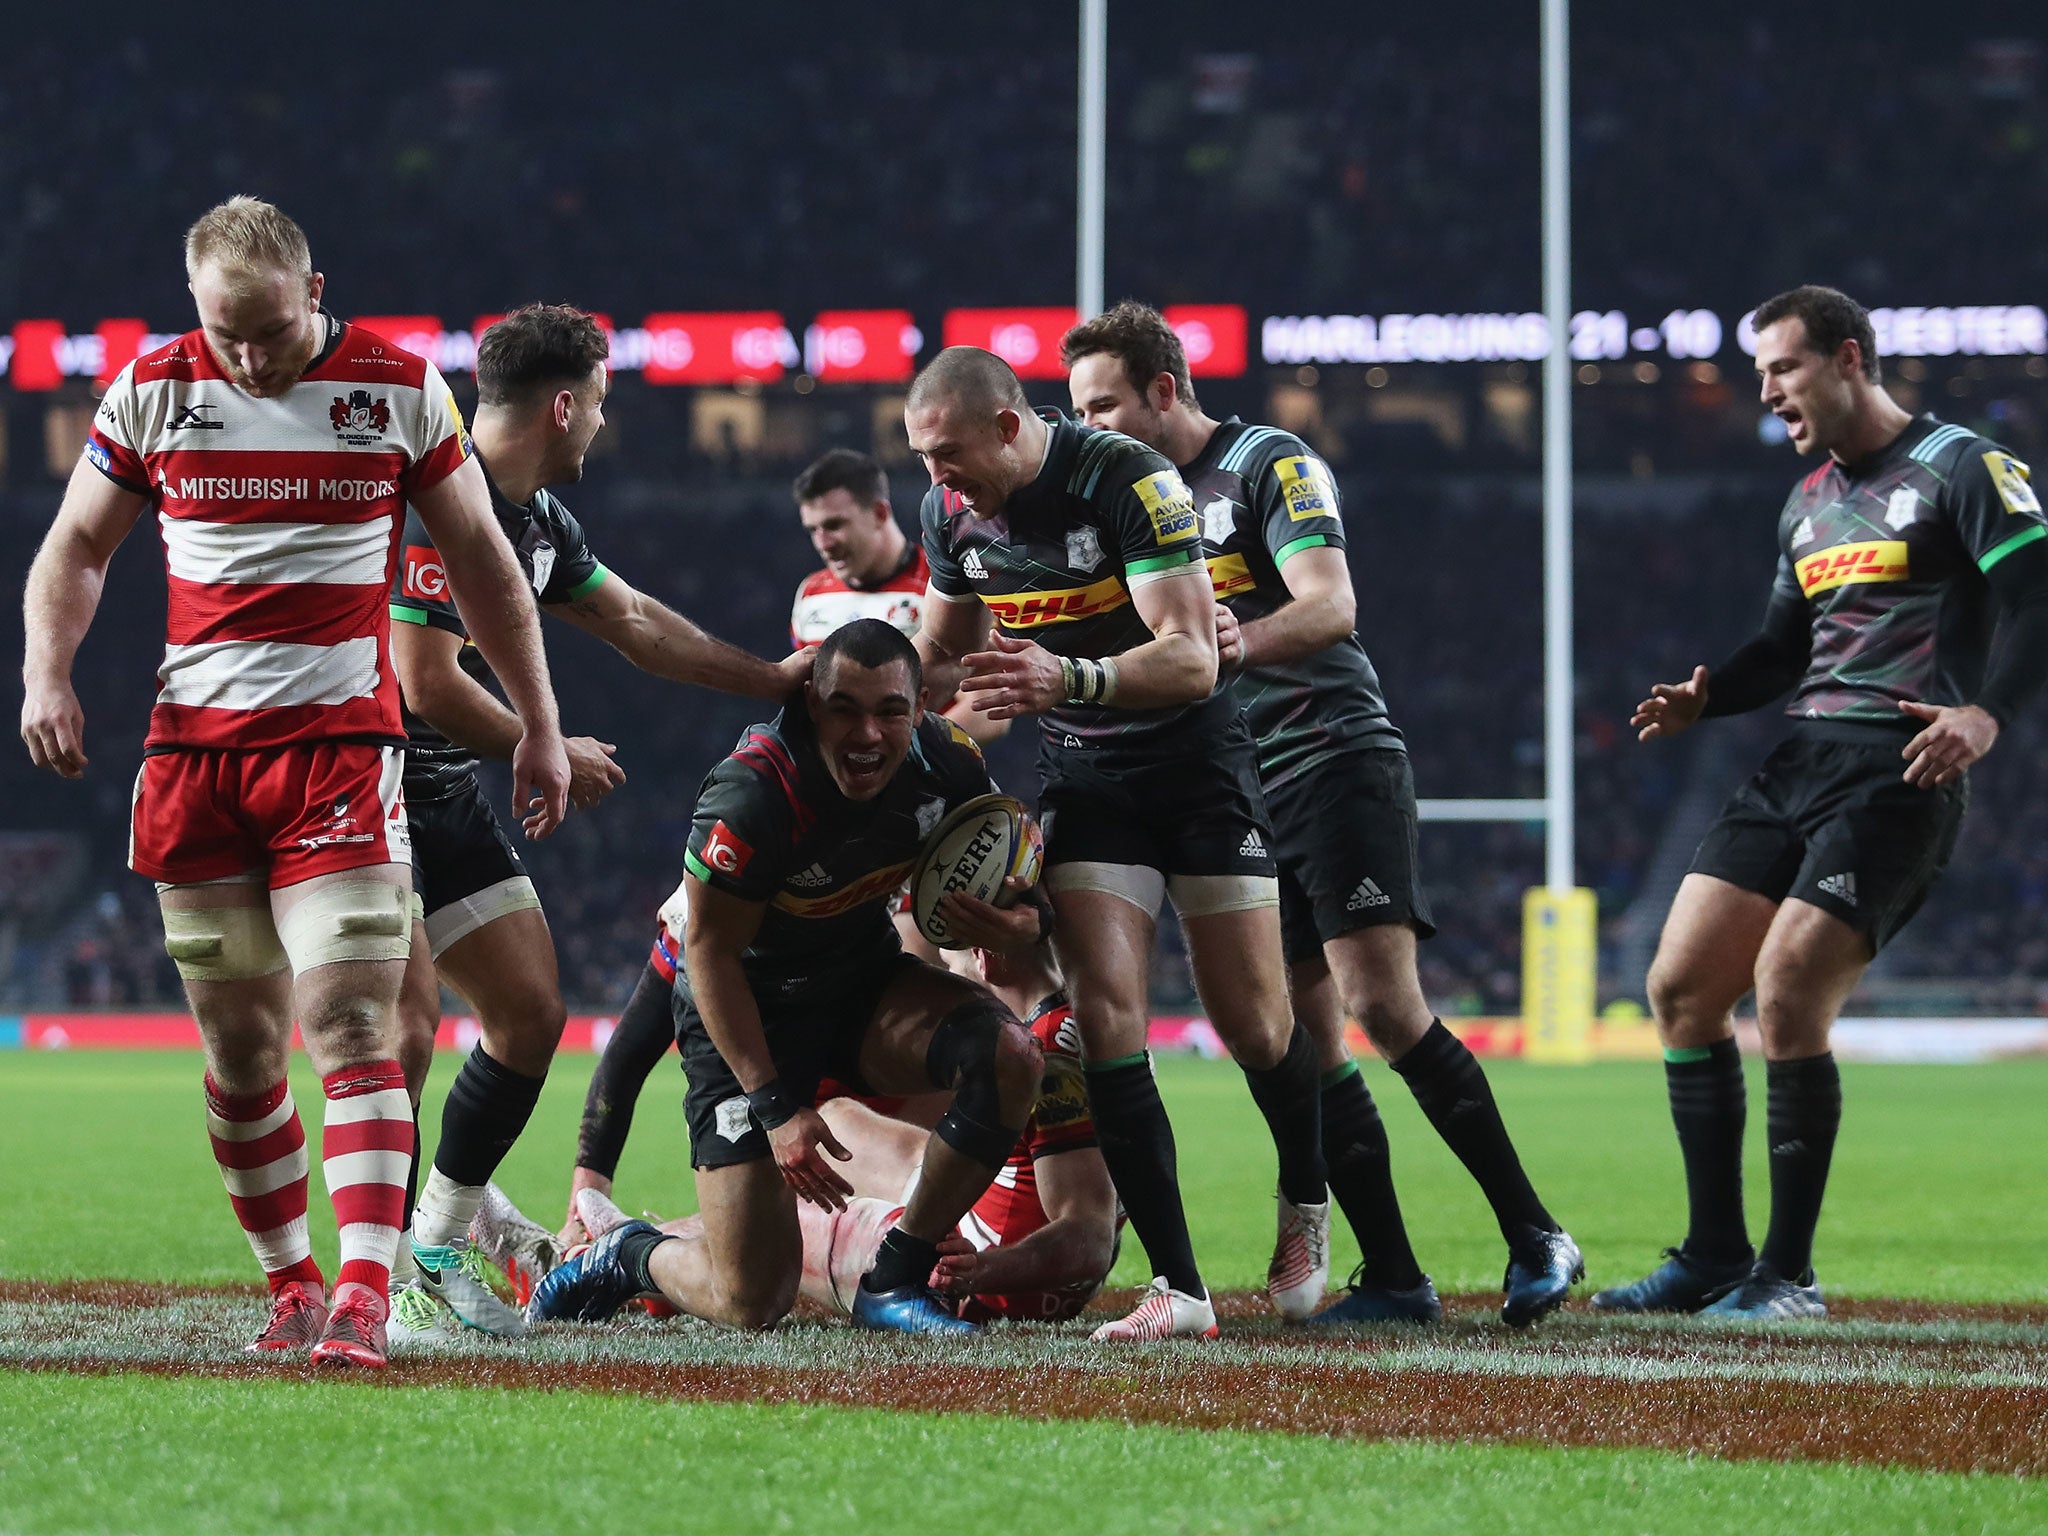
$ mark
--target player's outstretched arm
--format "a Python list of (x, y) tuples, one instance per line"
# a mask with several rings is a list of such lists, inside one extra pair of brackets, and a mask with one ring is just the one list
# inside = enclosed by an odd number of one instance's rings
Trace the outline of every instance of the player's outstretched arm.
[(69, 778), (81, 777), (86, 766), (83, 713), (70, 679), (74, 660), (94, 617), (112, 554), (140, 516), (146, 498), (112, 481), (83, 456), (72, 474), (60, 509), (31, 566), (24, 593), (24, 696), (20, 734), (35, 764)]
[(1356, 620), (1356, 599), (1343, 549), (1328, 545), (1302, 548), (1288, 557), (1279, 572), (1291, 599), (1269, 615), (1241, 624), (1242, 665), (1249, 667), (1293, 661), (1318, 653), (1352, 634)]
[(1637, 704), (1629, 723), (1637, 730), (1639, 742), (1669, 738), (1682, 732), (1698, 720), (1706, 705), (1708, 694), (1708, 670), (1703, 664), (1695, 667), (1689, 679), (1681, 684), (1653, 684), (1650, 696)]
[(951, 714), (965, 670), (961, 659), (987, 645), (991, 622), (987, 608), (975, 597), (949, 595), (928, 584), (922, 608), (920, 630), (912, 640), (918, 650), (929, 708)]
[(521, 738), (513, 753), (514, 800), (530, 837), (543, 838), (561, 822), (567, 809), (570, 774), (531, 594), (510, 547), (491, 512), (483, 472), (473, 457), (433, 486), (414, 493), (413, 504), (441, 556), (452, 597), (467, 629), (503, 687), (522, 724)]
[(583, 596), (553, 609), (571, 622), (606, 641), (642, 671), (675, 681), (709, 687), (727, 693), (776, 700), (786, 699), (808, 678), (812, 653), (802, 649), (779, 662), (768, 662), (708, 634), (693, 622), (612, 574)]
[(1092, 1145), (1037, 1158), (1033, 1166), (1039, 1195), (1049, 1222), (1014, 1245), (1002, 1245), (974, 1252), (964, 1240), (943, 1244), (936, 1272), (943, 1293), (955, 1296), (978, 1294), (1024, 1294), (1101, 1284), (1114, 1261), (1116, 1195), (1100, 1151)]
[(752, 902), (716, 889), (691, 874), (685, 878), (687, 909), (683, 956), (691, 993), (711, 1041), (748, 1096), (753, 1116), (766, 1132), (782, 1179), (799, 1197), (830, 1210), (842, 1208), (853, 1186), (820, 1156), (820, 1146), (842, 1163), (851, 1158), (813, 1106), (797, 1101), (781, 1083), (757, 1005), (742, 967), (742, 955), (758, 932), (767, 910), (766, 902)]
[[(513, 759), (522, 733), (518, 716), (460, 667), (462, 636), (437, 627), (399, 622), (392, 625), (392, 659), (407, 706), (454, 744), (481, 757), (505, 761)], [(570, 766), (569, 803), (578, 808), (589, 808), (625, 781), (625, 770), (614, 761), (615, 745), (580, 735), (564, 739)]]

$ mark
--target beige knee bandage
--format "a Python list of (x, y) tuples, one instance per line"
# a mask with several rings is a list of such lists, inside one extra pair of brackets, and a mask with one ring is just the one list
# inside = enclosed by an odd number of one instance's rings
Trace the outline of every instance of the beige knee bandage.
[(318, 887), (298, 903), (278, 925), (278, 933), (296, 974), (334, 962), (404, 960), (409, 955), (413, 892), (404, 886), (369, 880), (348, 880)]

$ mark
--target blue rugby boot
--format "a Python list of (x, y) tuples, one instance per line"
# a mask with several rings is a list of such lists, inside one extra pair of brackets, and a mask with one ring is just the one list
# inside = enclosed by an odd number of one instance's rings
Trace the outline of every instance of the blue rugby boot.
[(1306, 1319), (1307, 1326), (1328, 1327), (1362, 1324), (1404, 1323), (1431, 1326), (1442, 1321), (1442, 1305), (1432, 1281), (1426, 1274), (1418, 1286), (1405, 1290), (1362, 1284), (1356, 1271), (1343, 1297)]
[(1707, 1263), (1689, 1255), (1680, 1247), (1664, 1249), (1666, 1262), (1641, 1280), (1597, 1291), (1589, 1302), (1592, 1310), (1613, 1313), (1698, 1313), (1740, 1286), (1749, 1278), (1754, 1262), (1754, 1255), (1726, 1263)]
[(1813, 1270), (1809, 1269), (1797, 1279), (1786, 1279), (1765, 1261), (1759, 1259), (1744, 1282), (1701, 1311), (1700, 1316), (1759, 1321), (1823, 1319), (1829, 1314)]
[(627, 1238), (643, 1234), (659, 1234), (652, 1224), (634, 1219), (612, 1229), (579, 1254), (554, 1267), (535, 1287), (526, 1312), (530, 1321), (570, 1320), (590, 1323), (608, 1319), (648, 1288), (644, 1277), (633, 1272), (623, 1260), (619, 1251)]
[(1500, 1316), (1510, 1326), (1526, 1326), (1562, 1306), (1571, 1284), (1585, 1276), (1581, 1251), (1567, 1232), (1546, 1232), (1528, 1228), (1510, 1248), (1510, 1256), (1503, 1283), (1505, 1295)]
[(856, 1286), (850, 1312), (853, 1325), (865, 1329), (920, 1335), (960, 1336), (978, 1334), (981, 1328), (948, 1312), (924, 1284), (911, 1284), (879, 1292), (870, 1290), (864, 1281)]

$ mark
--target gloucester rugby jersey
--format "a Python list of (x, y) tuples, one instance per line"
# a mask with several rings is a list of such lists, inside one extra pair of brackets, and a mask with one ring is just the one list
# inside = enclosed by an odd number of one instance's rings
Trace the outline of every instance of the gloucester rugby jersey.
[(96, 414), (84, 453), (103, 475), (149, 499), (161, 529), (169, 586), (166, 647), (144, 750), (258, 748), (335, 739), (403, 743), (399, 692), (389, 655), (386, 595), (396, 567), (400, 524), (407, 497), (438, 484), (460, 466), (469, 453), (458, 410), (435, 365), (359, 328), (323, 316), (327, 341), (299, 381), (278, 398), (252, 398), (231, 383), (197, 329), (141, 357), (117, 374)]
[[(543, 488), (524, 506), (511, 502), (490, 482), (491, 506), (539, 603), (554, 606), (576, 601), (603, 583), (610, 573), (593, 555), (580, 523), (557, 498)], [(408, 506), (400, 566), (389, 594), (392, 620), (437, 628), (464, 639), (457, 660), (463, 671), (480, 684), (488, 684), (492, 677), (455, 608), (439, 553), (417, 512)], [(408, 707), (402, 715), (409, 740), (403, 785), (408, 799), (417, 802), (443, 798), (465, 786), (478, 767), (474, 755), (453, 743)]]
[(791, 615), (791, 639), (796, 648), (814, 647), (839, 628), (860, 618), (878, 618), (914, 638), (920, 627), (923, 603), (929, 579), (929, 568), (923, 549), (913, 544), (902, 568), (893, 576), (871, 588), (854, 587), (824, 568), (811, 574), (799, 585)]
[(1063, 993), (1055, 993), (1043, 1001), (1026, 1023), (1044, 1050), (1044, 1069), (1039, 1097), (1015, 1150), (961, 1224), (983, 1246), (1015, 1244), (1047, 1224), (1048, 1218), (1037, 1192), (1035, 1164), (1039, 1158), (1095, 1147), (1097, 1142), (1089, 1106), (1079, 1032), (1071, 1017), (1072, 1009)]
[(1985, 573), (2012, 551), (2048, 535), (2048, 527), (2026, 463), (1966, 429), (1925, 416), (1915, 419), (1892, 443), (1862, 463), (1846, 467), (1831, 457), (1795, 487), (1779, 516), (1780, 559), (1773, 595), (1806, 603), (1812, 623), (1812, 659), (1785, 712), (1797, 718), (1919, 727), (1898, 710), (1902, 699), (1953, 706), (1975, 699), (1988, 659), (1994, 613)]
[[(1338, 492), (1328, 468), (1299, 438), (1274, 428), (1247, 425), (1234, 416), (1220, 425), (1197, 458), (1181, 470), (1194, 498), (1215, 593), (1245, 623), (1267, 616), (1292, 599), (1280, 571), (1297, 553), (1315, 547), (1345, 548)], [(1307, 657), (1245, 669), (1232, 679), (1257, 743), (1262, 780), (1270, 787), (1285, 783), (1346, 747), (1405, 749), (1401, 735), (1390, 721), (1378, 676), (1355, 632)]]
[[(1199, 524), (1186, 486), (1173, 466), (1156, 452), (1121, 434), (1083, 427), (1058, 412), (1044, 412), (1052, 438), (1037, 478), (1013, 492), (997, 517), (980, 518), (955, 493), (935, 485), (922, 501), (921, 520), (933, 591), (945, 599), (983, 602), (1001, 632), (1025, 638), (1060, 656), (1096, 658), (1118, 655), (1154, 638), (1130, 598), (1134, 588), (1181, 573), (1202, 558)], [(1049, 749), (1136, 748), (1149, 753), (1193, 747), (1228, 729), (1239, 707), (1224, 687), (1202, 701), (1148, 710), (1061, 703), (1041, 716), (1042, 741)]]

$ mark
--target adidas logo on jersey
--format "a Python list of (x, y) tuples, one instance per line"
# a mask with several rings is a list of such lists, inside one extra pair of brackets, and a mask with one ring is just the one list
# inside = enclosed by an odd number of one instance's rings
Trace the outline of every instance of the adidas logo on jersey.
[(1391, 897), (1378, 887), (1370, 877), (1365, 877), (1350, 895), (1346, 905), (1346, 911), (1355, 912), (1391, 904)]
[(1254, 829), (1248, 832), (1238, 851), (1241, 857), (1264, 859), (1268, 857), (1267, 849), (1258, 830)]
[(801, 889), (816, 889), (830, 884), (830, 876), (819, 863), (814, 863), (806, 869), (790, 877), (787, 883), (791, 886)]
[(989, 574), (980, 557), (978, 549), (969, 549), (961, 561), (963, 574), (970, 580), (987, 580)]
[(1817, 883), (1817, 888), (1822, 892), (1853, 906), (1857, 902), (1855, 877), (1853, 873), (1843, 873), (1822, 878)]
[(1796, 548), (1803, 544), (1810, 542), (1815, 538), (1815, 531), (1811, 517), (1803, 518), (1797, 527), (1791, 540), (1791, 547)]

